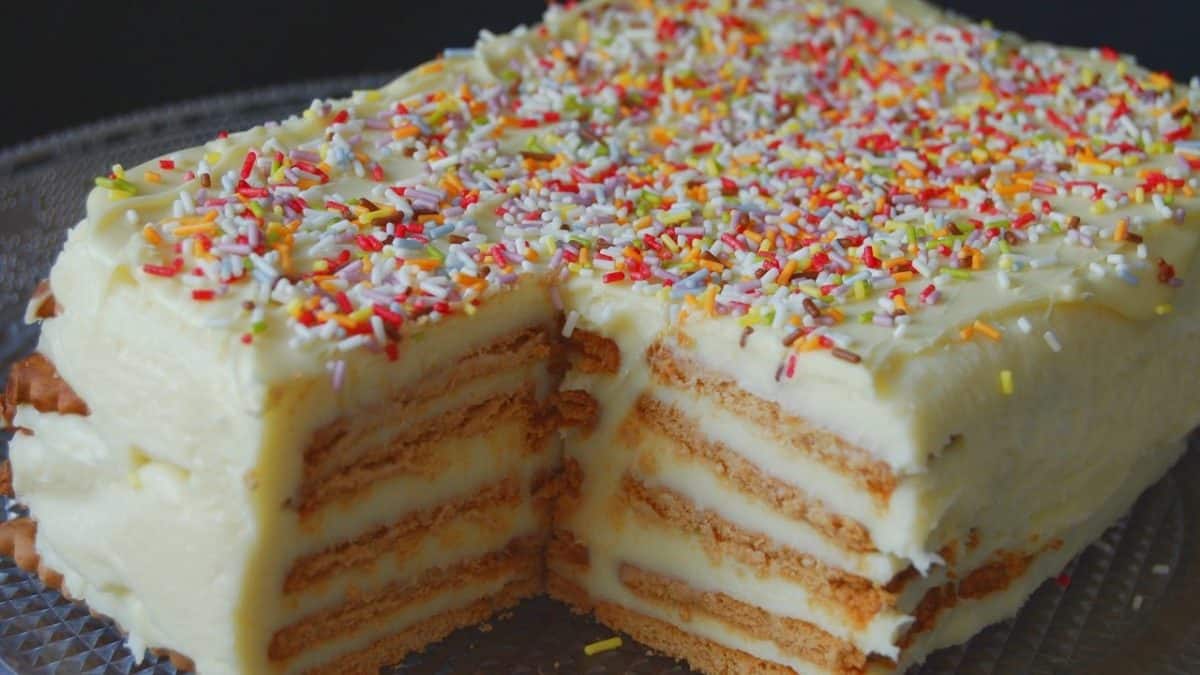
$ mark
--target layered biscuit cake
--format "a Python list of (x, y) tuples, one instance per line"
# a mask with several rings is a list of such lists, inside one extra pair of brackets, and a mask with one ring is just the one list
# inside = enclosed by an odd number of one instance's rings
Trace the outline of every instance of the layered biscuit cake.
[(1196, 256), (1199, 85), (1185, 86), (1112, 52), (1035, 45), (910, 0), (614, 0), (550, 7), (542, 24), (446, 53), (379, 89), (314, 103), (300, 114), (102, 175), (28, 315), (43, 326), (36, 353), (12, 367), (5, 396), (13, 488), (31, 517), (5, 524), (0, 548), (125, 630), (133, 650), (157, 649), (204, 673), (371, 673), (527, 597), (545, 593), (704, 673), (895, 673), (1017, 611), (1027, 596), (1116, 520), (1182, 453), (1184, 435), (1199, 422), (1200, 297), (1184, 281)]

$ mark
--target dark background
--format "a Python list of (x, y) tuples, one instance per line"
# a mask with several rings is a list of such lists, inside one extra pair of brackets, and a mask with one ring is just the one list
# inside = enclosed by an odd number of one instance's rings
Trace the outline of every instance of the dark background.
[[(153, 105), (259, 86), (341, 75), (400, 72), (437, 54), (443, 46), (470, 46), (481, 27), (502, 33), (519, 23), (535, 23), (545, 6), (545, 0), (465, 0), (365, 2), (350, 0), (293, 0), (289, 2), (151, 1), (16, 0), (4, 2), (0, 20), (0, 70), (4, 81), (0, 148), (107, 116)], [(1138, 56), (1141, 63), (1185, 79), (1200, 72), (1200, 0), (939, 0), (940, 4), (1031, 37), (1084, 46), (1106, 45)]]

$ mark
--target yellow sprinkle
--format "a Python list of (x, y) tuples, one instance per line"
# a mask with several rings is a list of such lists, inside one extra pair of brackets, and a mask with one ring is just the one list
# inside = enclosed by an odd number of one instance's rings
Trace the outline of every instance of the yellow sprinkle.
[(1173, 311), (1173, 307), (1171, 304), (1167, 304), (1163, 303), (1155, 306), (1154, 310), (1157, 315), (1165, 315), (1170, 313)]
[(146, 170), (144, 173), (143, 177), (146, 182), (155, 183), (161, 183), (162, 179), (161, 175), (153, 171)]
[(1002, 370), (1000, 373), (1000, 387), (1002, 392), (1006, 395), (1012, 395), (1014, 391), (1013, 378), (1012, 370)]
[(208, 152), (205, 156), (205, 160), (211, 167), (215, 165), (219, 162), (221, 158), (221, 152), (211, 151), (213, 152)]
[(717, 286), (714, 284), (710, 284), (707, 288), (703, 299), (705, 311), (711, 317), (716, 315), (715, 299), (717, 291)]
[(216, 230), (215, 226), (207, 222), (177, 226), (171, 233), (177, 237), (185, 237), (197, 234), (204, 234), (209, 235), (214, 234)]
[(973, 329), (983, 334), (993, 340), (997, 341), (1001, 340), (1001, 334), (992, 326), (980, 320), (975, 320), (972, 325)]
[(390, 206), (385, 206), (379, 209), (362, 214), (358, 219), (365, 225), (370, 225), (375, 219), (390, 217), (396, 213), (396, 209)]

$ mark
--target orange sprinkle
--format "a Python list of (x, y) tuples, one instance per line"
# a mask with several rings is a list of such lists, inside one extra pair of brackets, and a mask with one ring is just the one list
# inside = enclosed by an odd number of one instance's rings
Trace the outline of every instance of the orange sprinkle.
[(408, 259), (404, 260), (404, 264), (412, 265), (424, 270), (435, 270), (441, 266), (441, 262), (436, 259), (428, 258), (424, 258), (422, 259)]
[(1128, 232), (1128, 219), (1122, 218), (1117, 221), (1113, 234), (1113, 240), (1119, 242), (1123, 241), (1127, 238)]
[(785, 285), (789, 283), (791, 276), (795, 273), (797, 265), (795, 260), (788, 260), (775, 281), (780, 285)]
[(975, 320), (972, 325), (973, 329), (983, 334), (993, 340), (999, 341), (1001, 339), (1001, 335), (995, 328), (981, 320)]
[(153, 171), (148, 170), (144, 172), (143, 178), (146, 182), (155, 183), (161, 183), (162, 179), (161, 175)]
[(923, 176), (924, 172), (914, 164), (908, 160), (902, 160), (899, 164), (901, 168), (913, 178), (918, 178)]
[(337, 323), (348, 331), (352, 331), (357, 328), (357, 324), (347, 316), (335, 313), (316, 312), (317, 319), (322, 322), (333, 321)]
[(148, 224), (143, 228), (142, 233), (143, 237), (150, 243), (154, 245), (160, 245), (164, 242), (159, 234), (151, 225)]
[(281, 269), (286, 273), (290, 273), (292, 268), (290, 253), (290, 244), (281, 242), (274, 245), (274, 249), (279, 253), (279, 260)]
[(405, 126), (396, 128), (392, 132), (393, 138), (397, 140), (418, 136), (420, 132), (418, 127), (414, 125), (407, 125)]

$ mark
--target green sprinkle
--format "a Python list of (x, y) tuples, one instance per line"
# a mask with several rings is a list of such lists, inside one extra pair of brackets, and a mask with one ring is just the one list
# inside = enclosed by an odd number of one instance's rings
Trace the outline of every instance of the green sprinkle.
[(124, 179), (118, 178), (97, 177), (94, 182), (97, 187), (105, 188), (112, 190), (123, 192), (133, 195), (137, 194), (137, 188), (131, 183)]

